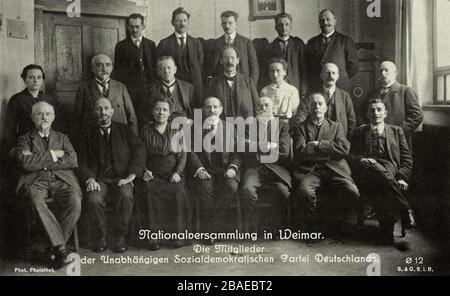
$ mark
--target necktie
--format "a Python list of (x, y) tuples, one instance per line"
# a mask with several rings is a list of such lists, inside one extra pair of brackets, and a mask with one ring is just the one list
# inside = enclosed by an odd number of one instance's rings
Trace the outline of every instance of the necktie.
[(383, 98), (385, 97), (389, 90), (389, 88), (383, 88), (380, 93), (380, 97)]
[(285, 40), (281, 40), (280, 38), (280, 44), (282, 51), (282, 55), (285, 60), (287, 59), (287, 42), (289, 41)]
[(138, 39), (137, 38), (134, 42), (137, 48), (140, 48), (140, 40)]
[(42, 137), (43, 140), (45, 145), (46, 151), (48, 148), (49, 139), (48, 136), (46, 136)]
[(226, 45), (230, 46), (231, 44), (232, 46), (231, 37), (232, 36), (227, 36), (226, 41)]
[(98, 82), (102, 87), (102, 96), (106, 98), (108, 97), (109, 91), (108, 86), (107, 88), (108, 84), (107, 81), (102, 81), (104, 82)]
[(185, 43), (184, 38), (182, 35), (180, 38), (179, 36), (181, 48), (182, 48), (184, 52), (185, 48)]
[(322, 40), (323, 50), (324, 52), (327, 48), (328, 47), (331, 36), (329, 37), (324, 37), (323, 35)]
[(164, 85), (163, 89), (165, 89), (165, 92), (164, 92), (168, 99), (169, 98), (170, 98), (172, 93), (170, 89), (173, 87), (174, 87), (174, 86), (176, 82), (175, 82), (170, 85), (166, 85), (168, 84), (163, 83), (163, 87)]
[(104, 128), (106, 127), (100, 127), (101, 131), (102, 129), (103, 137), (106, 145), (107, 144), (108, 144), (109, 139), (109, 135), (108, 131), (109, 129), (108, 127)]

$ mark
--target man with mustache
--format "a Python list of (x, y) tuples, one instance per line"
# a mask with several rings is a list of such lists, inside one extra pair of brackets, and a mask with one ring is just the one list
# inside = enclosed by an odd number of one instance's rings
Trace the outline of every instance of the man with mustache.
[(355, 45), (351, 38), (340, 33), (335, 30), (337, 19), (335, 13), (329, 9), (323, 9), (319, 15), (319, 22), (321, 30), (321, 34), (309, 40), (306, 46), (306, 54), (308, 81), (308, 86), (313, 89), (320, 88), (321, 83), (320, 76), (322, 65), (330, 62), (336, 64), (340, 71), (340, 79), (338, 83), (338, 87), (348, 92), (351, 92), (351, 83), (350, 79), (356, 75), (359, 71), (359, 65), (357, 53)]
[[(289, 159), (290, 147), (289, 125), (284, 121), (280, 120), (274, 116), (274, 104), (272, 99), (267, 97), (260, 97), (257, 101), (257, 124), (258, 132), (255, 139), (247, 138), (248, 149), (242, 155), (242, 162), (243, 172), (241, 194), (249, 210), (250, 222), (250, 231), (254, 231), (264, 223), (263, 226), (268, 228), (267, 230), (274, 233), (274, 238), (278, 237), (278, 231), (287, 223), (286, 214), (287, 204), (291, 186), (291, 177), (287, 168)], [(271, 210), (263, 216), (258, 210), (258, 205), (263, 200), (271, 203)], [(256, 145), (255, 149), (251, 149)]]
[[(172, 56), (175, 60), (177, 69), (176, 78), (191, 83), (194, 87), (195, 95), (199, 100), (203, 100), (203, 82), (202, 78), (204, 58), (203, 48), (200, 41), (187, 33), (189, 26), (190, 15), (182, 6), (173, 11), (171, 22), (175, 30), (173, 34), (160, 41), (157, 48), (157, 57), (164, 56)], [(200, 103), (197, 107), (201, 107)]]
[[(350, 140), (352, 136), (353, 131), (356, 127), (356, 117), (351, 97), (349, 93), (337, 87), (336, 84), (340, 78), (340, 71), (336, 64), (332, 63), (327, 63), (323, 65), (320, 76), (323, 83), (322, 86), (314, 91), (317, 92), (322, 93), (326, 100), (327, 104), (327, 112), (325, 113), (325, 117), (332, 121), (339, 122), (342, 126), (346, 137)], [(294, 120), (300, 122), (304, 121), (309, 112), (299, 112), (294, 116)], [(306, 108), (302, 108), (302, 110), (308, 110), (307, 106)]]
[(114, 221), (111, 233), (113, 244), (113, 252), (125, 252), (128, 248), (126, 238), (129, 228), (134, 202), (134, 186), (133, 182), (137, 176), (142, 175), (146, 159), (146, 154), (144, 145), (137, 135), (127, 125), (112, 120), (115, 110), (111, 102), (106, 98), (100, 98), (92, 105), (92, 113), (95, 121), (84, 129), (79, 146), (79, 178), (84, 186), (85, 194), (85, 203), (90, 226), (91, 242), (91, 247), (94, 252), (104, 252), (108, 245), (106, 240), (107, 228), (105, 214), (106, 201), (110, 202), (113, 210)]
[(239, 14), (233, 11), (226, 11), (221, 14), (221, 24), (225, 34), (219, 38), (215, 40), (213, 62), (214, 60), (214, 65), (209, 76), (211, 77), (219, 75), (222, 71), (222, 61), (221, 63), (222, 55), (222, 48), (225, 46), (232, 46), (236, 48), (239, 53), (240, 58), (240, 62), (237, 69), (239, 73), (251, 79), (255, 85), (257, 85), (259, 76), (259, 66), (256, 51), (251, 40), (237, 33), (236, 31)]
[[(206, 139), (207, 144), (211, 143), (211, 147), (203, 147), (203, 151), (189, 153), (191, 174), (194, 178), (193, 188), (199, 199), (201, 226), (201, 232), (223, 232), (225, 216), (233, 195), (237, 190), (240, 178), (240, 160), (239, 156), (235, 151), (235, 147), (231, 146), (235, 141), (229, 138), (230, 132), (234, 130), (234, 126), (227, 126), (226, 122), (220, 119), (223, 109), (221, 102), (218, 98), (210, 97), (204, 101), (203, 108), (203, 112), (206, 117), (204, 125), (207, 129), (203, 129), (203, 139)], [(214, 244), (214, 240), (207, 240), (207, 244)]]
[(142, 116), (147, 115), (143, 110), (144, 104), (148, 97), (147, 87), (153, 81), (157, 79), (156, 72), (156, 45), (152, 40), (148, 39), (143, 36), (145, 29), (145, 19), (143, 15), (137, 13), (133, 13), (128, 17), (127, 22), (128, 35), (127, 38), (117, 43), (115, 47), (114, 64), (114, 70), (111, 77), (125, 84), (132, 100), (134, 109), (138, 113), (139, 123), (142, 127), (143, 123), (141, 120)]
[[(16, 157), (22, 171), (17, 187), (17, 194), (24, 197), (36, 211), (43, 225), (52, 246), (52, 252), (55, 257), (54, 262), (57, 269), (70, 262), (66, 257), (70, 254), (66, 248), (66, 243), (70, 237), (80, 215), (81, 209), (81, 190), (73, 170), (78, 168), (77, 155), (71, 144), (68, 136), (53, 130), (52, 125), (55, 115), (53, 106), (46, 102), (42, 101), (33, 105), (31, 116), (35, 125), (35, 129), (19, 137), (17, 142)], [(49, 209), (45, 201), (49, 197), (53, 197), (57, 208), (56, 212)]]
[(93, 115), (93, 107), (95, 102), (100, 98), (108, 98), (115, 111), (112, 118), (114, 121), (128, 125), (137, 136), (138, 132), (138, 122), (133, 105), (127, 89), (125, 85), (118, 81), (110, 78), (113, 67), (111, 59), (103, 53), (92, 57), (91, 68), (95, 78), (82, 82), (77, 91), (73, 112), (72, 127), (73, 138), (77, 145), (80, 139), (80, 132), (96, 121)]
[[(171, 102), (172, 109), (171, 112), (172, 113), (171, 117), (174, 118), (181, 116), (182, 117), (192, 118), (194, 109), (197, 105), (194, 96), (194, 87), (189, 83), (176, 78), (175, 76), (178, 70), (176, 66), (175, 61), (172, 56), (162, 56), (157, 59), (157, 72), (160, 79), (151, 84), (149, 91), (149, 98), (146, 103), (144, 108), (147, 110), (148, 115), (151, 115), (150, 109), (153, 104), (152, 98), (156, 96), (161, 95), (168, 98)], [(152, 120), (150, 117), (147, 121)]]
[[(294, 178), (293, 185), (295, 191), (292, 202), (292, 212), (294, 220), (294, 225), (299, 226), (303, 223), (308, 230), (317, 230), (319, 216), (318, 211), (323, 210), (323, 206), (328, 204), (331, 209), (330, 216), (333, 220), (330, 224), (336, 227), (335, 231), (340, 231), (345, 213), (359, 201), (359, 191), (352, 179), (349, 165), (346, 160), (350, 149), (350, 143), (346, 138), (344, 129), (340, 123), (326, 119), (327, 103), (323, 93), (312, 93), (309, 97), (309, 103), (310, 115), (307, 120), (302, 123), (293, 125), (291, 129), (291, 134), (293, 139), (294, 153), (292, 164)], [(335, 192), (334, 196), (329, 196), (330, 200), (324, 201), (318, 194), (318, 190), (326, 186), (329, 192)]]
[(229, 117), (241, 117), (246, 118), (253, 115), (258, 95), (254, 81), (238, 72), (237, 67), (240, 62), (240, 57), (239, 52), (234, 46), (226, 45), (221, 52), (221, 62), (223, 74), (217, 76), (212, 79), (209, 88), (207, 92), (209, 96), (217, 97), (221, 101), (224, 111), (222, 114), (222, 118)]
[[(395, 64), (389, 61), (383, 61), (378, 68), (379, 80), (378, 78), (379, 88), (373, 91), (367, 98), (380, 98), (389, 109), (384, 123), (400, 126), (403, 130), (409, 147), (411, 151), (413, 150), (412, 145), (412, 134), (419, 126), (423, 121), (424, 116), (416, 92), (411, 88), (396, 81), (397, 77), (397, 69)], [(366, 103), (361, 104), (361, 108), (359, 112), (359, 122), (360, 124), (368, 122), (367, 113), (366, 111), (368, 107), (367, 100)]]
[(375, 208), (376, 216), (380, 224), (380, 239), (382, 243), (393, 244), (393, 230), (397, 213), (401, 213), (409, 219), (410, 226), (415, 226), (415, 220), (414, 213), (410, 208), (409, 204), (402, 192), (408, 189), (407, 182), (412, 170), (413, 160), (402, 128), (385, 123), (388, 113), (384, 102), (380, 99), (371, 99), (368, 104), (367, 115), (370, 123), (361, 126), (354, 131), (351, 152), (355, 179), (362, 193), (369, 197)]

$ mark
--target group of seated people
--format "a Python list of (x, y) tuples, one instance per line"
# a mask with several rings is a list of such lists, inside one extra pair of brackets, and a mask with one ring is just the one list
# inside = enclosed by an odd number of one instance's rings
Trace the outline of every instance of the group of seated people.
[[(156, 59), (156, 71), (160, 80), (139, 87), (146, 89), (147, 98), (137, 104), (130, 98), (127, 86), (110, 78), (114, 65), (108, 56), (101, 54), (92, 59), (91, 68), (95, 78), (81, 84), (75, 98), (71, 130), (65, 134), (52, 127), (55, 119), (59, 120), (57, 102), (40, 90), (46, 76), (40, 65), (27, 65), (21, 75), (27, 88), (12, 97), (8, 104), (6, 124), (10, 156), (16, 158), (20, 172), (16, 194), (32, 204), (37, 213), (51, 242), (55, 262), (61, 266), (68, 262), (66, 244), (80, 216), (82, 204), (89, 227), (91, 250), (102, 253), (109, 245), (116, 252), (126, 252), (131, 219), (136, 208), (143, 214), (146, 228), (154, 232), (161, 230), (172, 233), (191, 230), (192, 205), (197, 205), (201, 232), (224, 232), (227, 210), (237, 197), (251, 218), (250, 232), (258, 228), (258, 203), (265, 192), (271, 205), (267, 219), (271, 219), (274, 231), (287, 227), (314, 232), (321, 223), (320, 209), (327, 204), (333, 204), (336, 225), (340, 225), (349, 209), (356, 209), (361, 224), (361, 196), (367, 196), (374, 208), (380, 224), (380, 238), (383, 243), (393, 244), (393, 228), (398, 214), (408, 217), (411, 225), (415, 224), (413, 212), (404, 194), (412, 168), (410, 135), (421, 121), (421, 111), (416, 108), (417, 98), (411, 89), (396, 82), (396, 66), (387, 61), (380, 64), (380, 82), (383, 89), (369, 96), (363, 107), (367, 122), (357, 127), (357, 119), (350, 95), (336, 86), (341, 71), (335, 63), (325, 63), (320, 74), (322, 85), (319, 89), (310, 89), (306, 97), (301, 96), (295, 86), (289, 84), (287, 62), (282, 58), (273, 58), (268, 63), (269, 84), (258, 91), (248, 76), (238, 71), (240, 52), (235, 46), (227, 44), (221, 48), (220, 62), (223, 72), (213, 77), (203, 95), (203, 100), (194, 99), (195, 86), (176, 77), (178, 67), (174, 57), (164, 53)], [(44, 200), (51, 195), (59, 211), (52, 212)], [(148, 250), (158, 250), (162, 241), (148, 240)], [(112, 208), (113, 223), (108, 227), (105, 212), (106, 207)], [(166, 243), (174, 247), (182, 247), (190, 242), (175, 240)], [(327, 188), (328, 197), (323, 199), (322, 188)], [(415, 111), (415, 122), (409, 119)], [(214, 239), (204, 243), (215, 244)]]

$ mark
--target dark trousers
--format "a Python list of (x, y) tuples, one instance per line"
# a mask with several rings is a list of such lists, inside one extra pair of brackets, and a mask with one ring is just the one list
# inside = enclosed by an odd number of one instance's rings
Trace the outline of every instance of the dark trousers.
[(395, 222), (396, 216), (399, 212), (404, 213), (410, 208), (409, 202), (402, 192), (394, 175), (386, 167), (379, 163), (377, 163), (370, 168), (362, 168), (357, 174), (355, 178), (363, 194), (369, 198), (375, 209), (380, 224), (392, 224)]
[(223, 223), (225, 219), (225, 215), (230, 205), (233, 194), (237, 191), (238, 183), (236, 179), (230, 179), (225, 177), (221, 174), (211, 174), (211, 179), (207, 180), (203, 180), (195, 179), (194, 185), (198, 194), (198, 198), (200, 211), (200, 223), (202, 232), (223, 232)]
[(276, 229), (281, 229), (284, 222), (286, 222), (285, 213), (288, 198), (290, 193), (288, 185), (284, 182), (272, 171), (264, 166), (257, 168), (251, 168), (246, 170), (242, 179), (242, 195), (248, 207), (250, 219), (250, 228), (255, 229), (260, 223), (260, 216), (258, 212), (258, 201), (263, 196), (263, 192), (259, 192), (263, 186), (267, 190), (264, 195), (271, 205), (270, 214), (264, 217), (264, 220), (268, 220), (270, 226)]
[[(327, 167), (316, 168), (308, 174), (294, 174), (296, 187), (296, 192), (292, 206), (293, 219), (296, 226), (303, 225), (309, 227), (313, 225), (318, 225), (318, 209), (323, 206), (324, 199), (318, 197), (318, 192), (322, 187), (326, 187), (330, 198), (329, 203), (333, 205), (335, 214), (333, 219), (342, 219), (351, 206), (358, 207), (359, 197), (360, 199), (359, 191), (353, 180), (343, 177)], [(333, 193), (337, 194), (335, 197)]]
[(107, 232), (107, 227), (105, 215), (106, 202), (111, 202), (113, 213), (113, 217), (112, 233), (114, 237), (124, 237), (128, 234), (130, 221), (132, 216), (134, 201), (133, 192), (135, 187), (129, 183), (121, 186), (117, 186), (118, 179), (112, 180), (100, 181), (98, 182), (101, 188), (100, 191), (87, 192), (85, 196), (86, 208), (88, 212), (91, 236), (92, 239), (96, 240), (106, 236)]
[[(25, 191), (24, 196), (27, 200), (31, 201), (33, 207), (36, 211), (49, 237), (52, 246), (64, 245), (69, 239), (81, 213), (81, 197), (79, 192), (60, 179), (56, 178), (51, 181), (45, 180), (37, 180), (29, 189)], [(57, 210), (53, 213), (49, 208), (45, 201), (49, 196), (53, 198)]]

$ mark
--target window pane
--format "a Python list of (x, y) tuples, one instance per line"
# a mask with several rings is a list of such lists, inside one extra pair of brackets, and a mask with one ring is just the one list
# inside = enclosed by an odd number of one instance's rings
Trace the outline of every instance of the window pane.
[(445, 78), (446, 76), (446, 103), (450, 103), (450, 75), (446, 75)]
[(444, 101), (444, 76), (437, 76), (437, 83), (436, 98), (436, 102), (441, 103), (445, 102)]
[(436, 33), (435, 37), (436, 43), (436, 54), (437, 52), (436, 61), (436, 67), (443, 67), (450, 66), (450, 54), (448, 54), (448, 50), (450, 47), (450, 38), (448, 38), (448, 30), (450, 27), (450, 1), (446, 0), (436, 0), (435, 14), (436, 26)]

